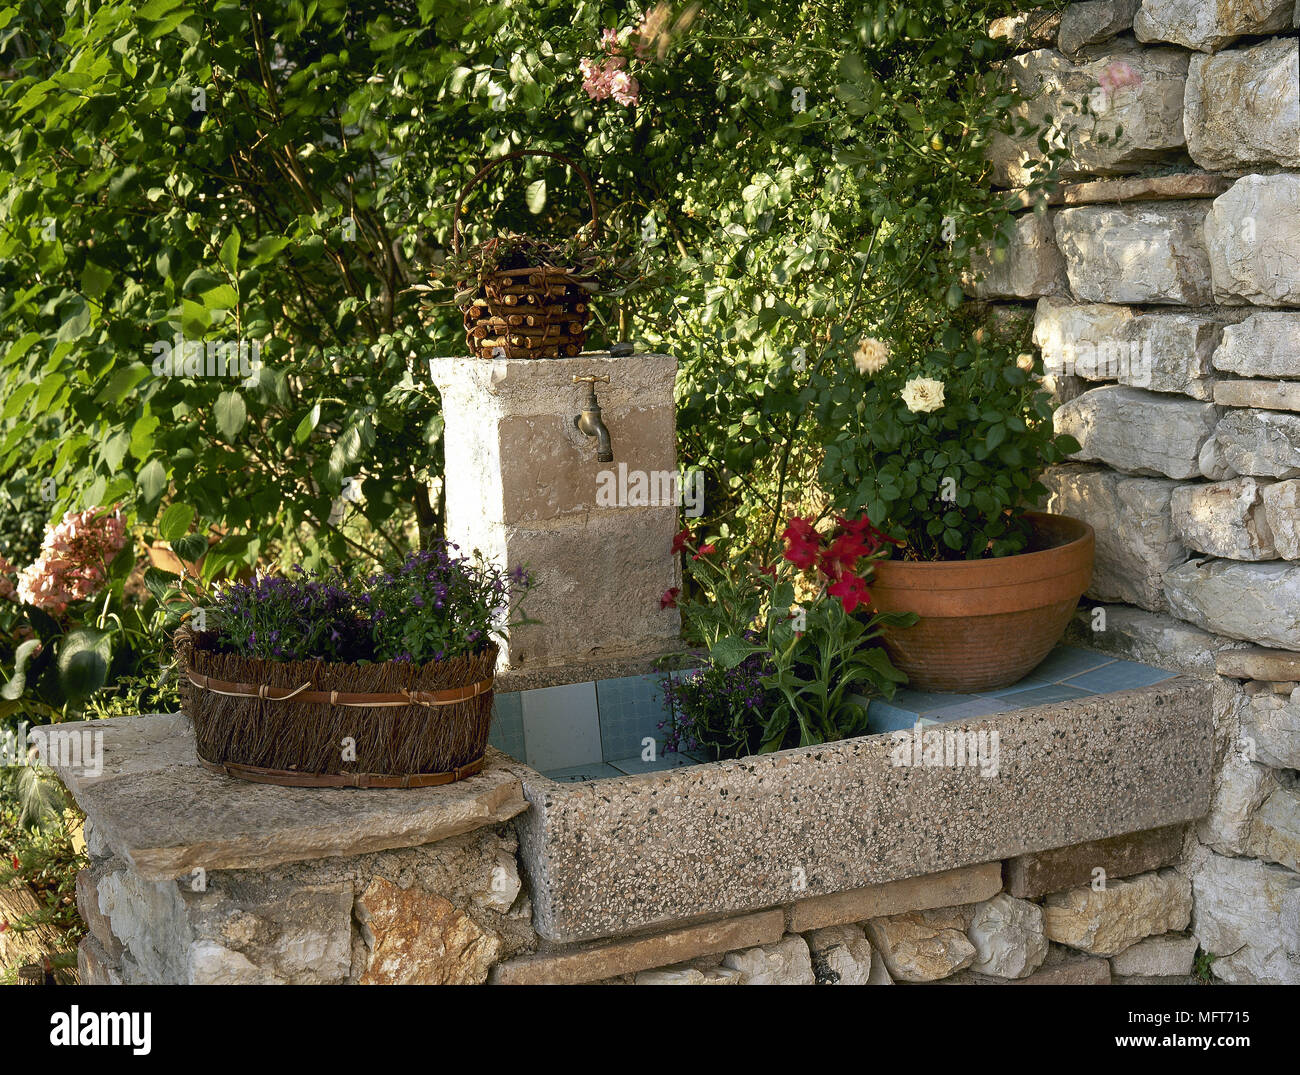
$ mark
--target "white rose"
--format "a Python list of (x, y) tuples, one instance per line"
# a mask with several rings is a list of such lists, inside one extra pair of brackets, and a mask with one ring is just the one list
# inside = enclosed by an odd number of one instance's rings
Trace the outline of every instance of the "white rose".
[(873, 375), (883, 369), (888, 363), (890, 356), (890, 349), (887, 343), (873, 337), (862, 337), (854, 354), (854, 363), (858, 372), (868, 375)]
[(941, 408), (944, 404), (944, 383), (938, 380), (922, 377), (915, 377), (907, 382), (901, 394), (901, 398), (909, 410), (914, 413), (931, 412)]

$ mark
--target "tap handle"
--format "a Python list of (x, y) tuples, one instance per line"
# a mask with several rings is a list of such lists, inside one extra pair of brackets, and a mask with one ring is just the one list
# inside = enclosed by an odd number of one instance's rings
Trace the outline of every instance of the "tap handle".
[(603, 382), (607, 384), (610, 383), (610, 376), (607, 374), (602, 376), (592, 375), (582, 376), (574, 375), (572, 378), (572, 383), (586, 383), (594, 387), (595, 383)]

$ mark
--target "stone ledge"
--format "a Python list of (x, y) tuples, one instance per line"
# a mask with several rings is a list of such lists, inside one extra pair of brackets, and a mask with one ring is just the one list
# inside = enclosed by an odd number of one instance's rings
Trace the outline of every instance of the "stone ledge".
[[(481, 773), (451, 785), (418, 789), (330, 789), (294, 788), (240, 781), (211, 772), (198, 764), (190, 721), (178, 712), (52, 726), (61, 734), (102, 736), (102, 772), (88, 773), (83, 766), (56, 764), (52, 766), (110, 850), (129, 862), (143, 880), (163, 881), (203, 870), (243, 869), (428, 844), (509, 819), (527, 809), (520, 780), (506, 764), (506, 757), (489, 747), (487, 765)], [(45, 758), (47, 727), (28, 733)]]
[(789, 908), (787, 914), (787, 932), (800, 933), (830, 926), (843, 925), (906, 912), (981, 902), (995, 896), (1002, 886), (1001, 863), (992, 862), (943, 872), (938, 874), (899, 880), (800, 901)]
[(1218, 674), (1234, 678), (1278, 682), (1289, 684), (1300, 682), (1300, 653), (1261, 647), (1251, 647), (1243, 649), (1215, 654), (1215, 670)]
[(784, 932), (784, 917), (780, 909), (711, 923), (689, 926), (658, 934), (585, 947), (572, 951), (536, 954), (498, 964), (492, 973), (490, 984), (513, 985), (560, 984), (583, 984), (666, 966), (699, 957), (780, 941)]
[(895, 738), (889, 734), (588, 784), (559, 784), (516, 764), (532, 808), (516, 822), (539, 935), (555, 943), (570, 943), (664, 927), (670, 922), (752, 911), (1196, 819), (1209, 810), (1213, 753), (1210, 683), (1179, 677), (1146, 688), (1039, 706), (943, 725), (942, 732), (999, 733), (1000, 767), (997, 777), (984, 779), (975, 768), (894, 766)]

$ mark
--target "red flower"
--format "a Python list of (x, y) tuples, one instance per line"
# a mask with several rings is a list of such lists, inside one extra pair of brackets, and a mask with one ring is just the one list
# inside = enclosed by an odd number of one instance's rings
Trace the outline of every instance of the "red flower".
[(663, 610), (671, 608), (677, 608), (677, 598), (680, 593), (680, 587), (674, 587), (665, 591), (660, 600), (660, 609)]
[(809, 570), (816, 561), (820, 548), (821, 539), (814, 529), (810, 521), (799, 517), (793, 517), (781, 535), (787, 542), (784, 558), (802, 570)]
[(702, 559), (703, 557), (716, 551), (716, 546), (713, 544), (706, 544), (699, 547), (698, 551), (693, 555), (693, 559), (696, 560)]
[(832, 596), (840, 597), (846, 613), (852, 613), (858, 606), (870, 603), (870, 596), (865, 583), (858, 575), (845, 574), (832, 584), (827, 591)]
[(9, 927), (9, 923), (7, 919), (3, 919), (5, 920), (0, 920), (0, 933), (7, 931)]
[(671, 555), (676, 555), (683, 551), (688, 545), (691, 538), (691, 531), (687, 528), (674, 535), (671, 550)]
[(771, 564), (759, 568), (760, 573), (769, 577), (775, 578), (777, 574), (777, 564)]
[(15, 871), (20, 869), (20, 861), (17, 855), (12, 855), (12, 864)]
[(842, 576), (854, 573), (859, 558), (864, 555), (869, 555), (876, 549), (862, 541), (856, 533), (846, 532), (839, 535), (821, 555), (819, 567), (830, 579), (838, 579)]
[(866, 515), (857, 520), (849, 520), (838, 516), (836, 520), (843, 532), (851, 534), (860, 539), (870, 549), (865, 555), (872, 555), (884, 541), (900, 546), (905, 544), (902, 540), (891, 537), (873, 525)]

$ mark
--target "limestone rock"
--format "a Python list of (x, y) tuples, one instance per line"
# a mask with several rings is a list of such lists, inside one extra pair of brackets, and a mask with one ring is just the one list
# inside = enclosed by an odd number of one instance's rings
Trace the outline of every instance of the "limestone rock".
[(1039, 296), (1065, 294), (1067, 290), (1064, 262), (1056, 245), (1050, 217), (1035, 213), (1027, 213), (1015, 218), (1015, 236), (1005, 250), (986, 249), (973, 253), (969, 273), (964, 282), (969, 293), (979, 299), (1006, 298), (1035, 298)]
[(1264, 409), (1282, 411), (1300, 412), (1300, 383), (1289, 381), (1223, 380), (1215, 383), (1213, 389), (1213, 399), (1216, 404), (1223, 406)]
[(1101, 43), (1131, 28), (1141, 0), (1086, 0), (1082, 2), (1069, 4), (1062, 13), (1058, 41), (1059, 48), (1066, 53), (1075, 53), (1086, 46)]
[(1224, 463), (1237, 473), (1264, 477), (1285, 478), (1300, 477), (1300, 415), (1249, 409), (1228, 409), (1214, 430), (1213, 439)]
[(1252, 823), (1255, 813), (1276, 787), (1276, 778), (1270, 770), (1245, 758), (1239, 748), (1228, 753), (1218, 774), (1210, 812), (1198, 825), (1198, 835), (1204, 844), (1223, 854), (1245, 854), (1250, 841)]
[(1300, 168), (1300, 45), (1295, 38), (1277, 38), (1252, 47), (1192, 58), (1188, 71), (1184, 119), (1189, 155), (1204, 169), (1242, 174), (1264, 164)]
[(1204, 850), (1188, 867), (1195, 895), (1193, 932), (1203, 949), (1216, 957), (1212, 964), (1212, 974), (1224, 981), (1242, 984), (1300, 984), (1300, 876), (1286, 869), (1250, 859), (1224, 857)]
[[(1057, 244), (1065, 260), (1070, 287), (1076, 298), (1099, 303), (1145, 303), (1200, 306), (1212, 300), (1211, 261), (1201, 229), (1208, 210), (1205, 202), (1179, 203), (1136, 203), (1119, 206), (1084, 206), (1060, 210), (1055, 220)], [(1234, 193), (1229, 189), (1220, 200)]]
[(730, 953), (723, 960), (723, 967), (740, 972), (742, 985), (807, 985), (816, 984), (809, 947), (802, 936), (790, 934), (776, 943)]
[(514, 856), (503, 851), (498, 856), (491, 872), (488, 885), (483, 892), (475, 894), (473, 898), (476, 905), (503, 914), (509, 912), (520, 892), (522, 886)]
[(931, 911), (911, 912), (872, 920), (866, 924), (867, 934), (873, 946), (881, 955), (892, 978), (908, 982), (926, 982), (939, 980), (967, 967), (975, 960), (977, 951), (965, 934), (966, 921), (950, 913), (950, 908)]
[(1256, 312), (1237, 324), (1225, 326), (1221, 340), (1212, 357), (1212, 363), (1215, 369), (1249, 377), (1300, 379), (1300, 313), (1276, 312)]
[(1238, 560), (1252, 561), (1274, 559), (1277, 553), (1264, 511), (1263, 491), (1266, 486), (1249, 477), (1222, 482), (1179, 486), (1172, 492), (1171, 503), (1173, 526), (1182, 542), (1198, 552)]
[(1097, 618), (1097, 609), (1080, 609), (1071, 625), (1068, 638), (1076, 643), (1130, 660), (1187, 674), (1205, 676), (1214, 674), (1216, 656), (1222, 652), (1232, 652), (1246, 647), (1246, 643), (1218, 637), (1167, 614), (1159, 614), (1123, 605), (1099, 605), (1103, 617)]
[(1014, 49), (1049, 46), (1056, 40), (1061, 22), (1061, 12), (1048, 8), (1037, 8), (996, 19), (989, 24), (989, 37), (995, 40), (1004, 40)]
[(1177, 615), (1211, 632), (1284, 649), (1300, 649), (1300, 565), (1284, 562), (1241, 563), (1219, 560), (1194, 559), (1165, 573), (1165, 592), (1172, 611)]
[(873, 952), (862, 928), (857, 925), (843, 925), (823, 928), (808, 934), (806, 938), (810, 951), (817, 984), (862, 985), (870, 984)]
[(870, 973), (867, 985), (893, 985), (894, 981), (890, 974), (883, 957), (879, 951), (873, 949)]
[(637, 973), (635, 977), (635, 985), (732, 985), (741, 984), (742, 976), (740, 972), (726, 968), (713, 968), (699, 969), (691, 967), (678, 967)]
[(1201, 447), (1214, 430), (1220, 412), (1211, 404), (1179, 399), (1123, 386), (1104, 386), (1092, 390), (1056, 410), (1055, 431), (1071, 435), (1082, 445), (1077, 460), (1099, 462), (1130, 473), (1185, 479), (1199, 476)]
[[(1215, 655), (1213, 668), (1218, 675), (1242, 679), (1290, 684), (1300, 683), (1300, 653), (1252, 646), (1248, 646)], [(1291, 693), (1293, 687), (1282, 693)]]
[(1237, 476), (1235, 469), (1228, 463), (1222, 447), (1217, 438), (1211, 435), (1202, 446), (1198, 458), (1198, 467), (1202, 476), (1212, 481), (1222, 481)]
[(1137, 943), (1112, 959), (1112, 968), (1115, 975), (1157, 977), (1186, 976), (1192, 973), (1196, 951), (1198, 946), (1196, 938), (1179, 933), (1170, 933), (1151, 937)]
[(403, 889), (383, 878), (374, 878), (357, 901), (356, 911), (370, 955), (368, 965), (360, 980), (360, 984), (480, 984), (485, 981), (500, 949), (500, 938), (482, 929), (475, 921), (439, 895), (414, 887)]
[(1170, 517), (1170, 497), (1179, 487), (1175, 482), (1163, 479), (1131, 477), (1105, 469), (1068, 465), (1048, 469), (1040, 479), (1049, 491), (1046, 510), (1082, 519), (1093, 526), (1096, 540), (1093, 579), (1087, 595), (1099, 601), (1121, 601), (1157, 612), (1167, 607), (1163, 591), (1163, 572), (1185, 561), (1188, 553), (1175, 532)]
[(1223, 320), (1206, 314), (1187, 312), (1137, 312), (1128, 307), (1104, 304), (1073, 304), (1060, 299), (1044, 298), (1037, 303), (1033, 340), (1042, 352), (1045, 370), (1052, 374), (1072, 375), (1093, 380), (1114, 380), (1127, 386), (1184, 394), (1200, 400), (1211, 399), (1214, 374), (1211, 361), (1224, 329)]
[[(1252, 303), (1258, 305), (1300, 305), (1300, 175), (1282, 173), (1274, 175), (1248, 175), (1236, 182), (1231, 189), (1215, 199), (1203, 225), (1215, 300), (1230, 304)], [(1068, 263), (1070, 254), (1062, 244)]]
[(976, 950), (976, 956), (970, 967), (974, 971), (1004, 978), (1023, 978), (1031, 974), (1042, 964), (1048, 949), (1041, 909), (1035, 904), (1001, 893), (977, 907), (967, 934)]
[[(1028, 120), (1037, 131), (1049, 117), (1056, 125), (1052, 137), (1070, 152), (1060, 171), (1063, 177), (1127, 174), (1175, 157), (1186, 144), (1183, 129), (1183, 102), (1188, 56), (1178, 49), (1142, 49), (1125, 46), (1108, 49), (1078, 65), (1056, 51), (1044, 49), (1015, 56), (1005, 62), (1006, 77), (1024, 99), (1013, 111), (1014, 118)], [(1024, 186), (1032, 178), (1034, 165), (1042, 160), (1035, 138), (996, 134), (988, 152), (995, 183), (1001, 186)], [(1103, 88), (1103, 74), (1113, 63), (1124, 62), (1140, 76), (1142, 83), (1109, 92)], [(1079, 108), (1086, 100), (1091, 108)]]
[(1277, 787), (1261, 805), (1252, 822), (1247, 853), (1263, 861), (1276, 863), (1294, 871), (1300, 871), (1300, 794), (1285, 787)]
[(1144, 0), (1134, 22), (1135, 35), (1140, 42), (1169, 42), (1205, 52), (1217, 51), (1241, 35), (1270, 33), (1289, 28), (1292, 12), (1290, 0), (1215, 0), (1214, 4), (1200, 0)]
[(1164, 869), (1125, 880), (1109, 881), (1102, 891), (1085, 886), (1048, 896), (1043, 905), (1045, 932), (1049, 939), (1083, 951), (1108, 956), (1118, 954), (1148, 936), (1185, 929), (1191, 913), (1191, 888), (1186, 878), (1173, 869)]
[(1253, 750), (1255, 759), (1265, 765), (1300, 771), (1300, 687), (1285, 696), (1270, 692), (1262, 692), (1253, 696), (1242, 713), (1241, 724), (1241, 736), (1244, 743)]

